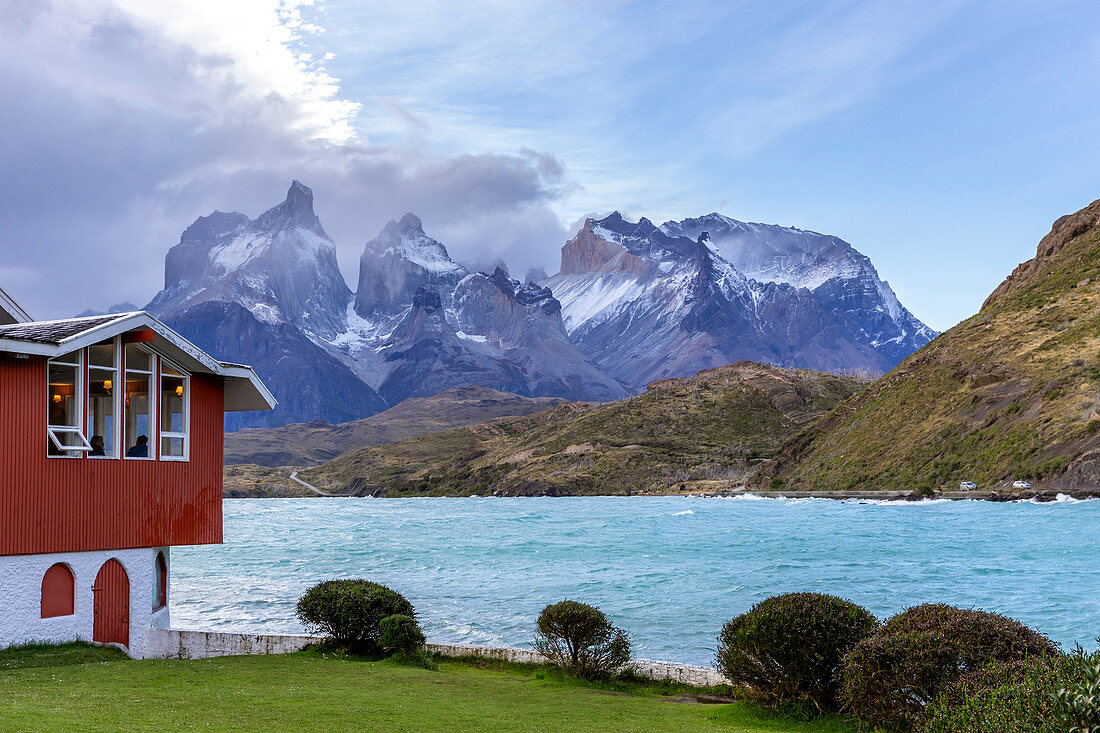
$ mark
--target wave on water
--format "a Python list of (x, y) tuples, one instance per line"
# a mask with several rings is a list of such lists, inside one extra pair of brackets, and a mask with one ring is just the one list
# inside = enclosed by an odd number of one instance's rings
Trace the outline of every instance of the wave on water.
[(672, 513), (671, 516), (693, 515), (695, 512), (691, 509)]
[(1089, 499), (1078, 499), (1069, 495), (1061, 493), (1057, 493), (1055, 499), (1051, 500), (1042, 500), (1038, 497), (1034, 497), (1025, 500), (1021, 500), (1012, 503), (1027, 503), (1043, 505), (1066, 504), (1075, 504), (1091, 500)]

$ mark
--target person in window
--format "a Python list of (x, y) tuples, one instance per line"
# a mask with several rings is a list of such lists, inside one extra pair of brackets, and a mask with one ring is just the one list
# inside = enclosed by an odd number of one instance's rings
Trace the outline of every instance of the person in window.
[(143, 458), (148, 457), (148, 437), (145, 435), (139, 435), (136, 440), (136, 444), (127, 450), (126, 457), (139, 457)]
[(93, 435), (90, 440), (91, 450), (89, 454), (91, 456), (105, 456), (105, 444), (103, 436), (97, 435)]

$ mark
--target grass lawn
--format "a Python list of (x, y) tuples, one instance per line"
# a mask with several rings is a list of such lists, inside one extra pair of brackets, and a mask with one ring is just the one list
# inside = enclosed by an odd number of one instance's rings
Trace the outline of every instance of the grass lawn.
[(0, 651), (0, 731), (91, 731), (196, 729), (214, 731), (324, 731), (560, 731), (722, 731), (726, 733), (852, 733), (856, 728), (838, 720), (809, 724), (774, 717), (740, 704), (706, 704), (682, 701), (689, 688), (645, 683), (609, 683), (592, 685), (561, 677), (554, 669), (487, 662), (442, 661), (435, 671), (406, 666), (387, 660), (373, 661), (310, 650), (290, 655), (234, 657), (187, 661), (167, 660), (132, 661), (113, 649), (71, 645)]

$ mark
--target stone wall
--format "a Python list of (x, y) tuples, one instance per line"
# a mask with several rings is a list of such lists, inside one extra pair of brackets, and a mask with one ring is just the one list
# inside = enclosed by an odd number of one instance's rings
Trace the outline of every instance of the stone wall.
[[(304, 635), (284, 635), (182, 630), (174, 629), (153, 629), (147, 634), (145, 643), (146, 657), (178, 659), (194, 659), (232, 655), (289, 653), (301, 650), (310, 644), (319, 641), (319, 637)], [(657, 680), (668, 680), (688, 685), (704, 687), (725, 684), (725, 679), (715, 669), (647, 660), (633, 660), (630, 664), (632, 671), (640, 677)], [(449, 657), (478, 657), (515, 663), (545, 664), (546, 658), (531, 650), (428, 643), (426, 647), (430, 652)]]

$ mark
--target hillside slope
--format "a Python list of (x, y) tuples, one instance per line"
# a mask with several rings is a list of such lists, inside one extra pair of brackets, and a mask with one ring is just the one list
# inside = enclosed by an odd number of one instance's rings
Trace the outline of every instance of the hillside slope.
[(1093, 488), (1100, 485), (1100, 205), (1099, 200), (1075, 214), (1060, 218), (1040, 243), (1035, 258), (1023, 264), (990, 296), (979, 313), (938, 337), (854, 399), (783, 446), (774, 463), (763, 468), (751, 483), (752, 487), (847, 491), (870, 489), (911, 490), (972, 480), (982, 488), (1004, 487), (1021, 478), (1053, 488)]
[(568, 403), (525, 417), (500, 420), (350, 452), (326, 464), (302, 472), (301, 477), (324, 490), (378, 495), (486, 494), (525, 495), (619, 494), (652, 491), (731, 488), (742, 482), (758, 459), (770, 456), (783, 441), (866, 385), (855, 378), (743, 362), (701, 372), (693, 377), (664, 380), (651, 384), (644, 394), (609, 404)]
[(315, 465), (331, 459), (349, 450), (401, 440), (425, 433), (477, 424), (494, 418), (525, 415), (546, 409), (562, 402), (559, 398), (529, 398), (480, 386), (470, 386), (447, 390), (429, 398), (410, 398), (385, 411), (367, 418), (339, 424), (331, 424), (320, 421), (293, 424), (272, 429), (246, 429), (225, 435), (225, 461), (226, 465), (255, 464), (266, 466), (302, 466)]

